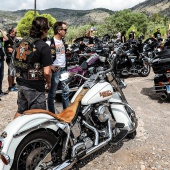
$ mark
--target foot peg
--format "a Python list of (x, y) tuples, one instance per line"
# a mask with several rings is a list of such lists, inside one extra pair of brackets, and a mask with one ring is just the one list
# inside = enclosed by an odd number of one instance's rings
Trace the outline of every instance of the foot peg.
[(122, 128), (126, 125), (123, 123), (116, 123), (115, 126), (117, 128)]
[(128, 132), (128, 130), (121, 130), (121, 132), (114, 138), (110, 141), (110, 144), (116, 144), (121, 141), (127, 136)]

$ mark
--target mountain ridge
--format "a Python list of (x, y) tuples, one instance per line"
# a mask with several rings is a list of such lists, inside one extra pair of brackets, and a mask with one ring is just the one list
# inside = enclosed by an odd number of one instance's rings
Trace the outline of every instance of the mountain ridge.
[[(38, 10), (36, 11), (40, 14), (46, 13), (51, 15), (58, 20), (67, 22), (70, 26), (75, 25), (73, 26), (83, 25), (89, 23), (94, 23), (98, 24), (103, 22), (105, 18), (115, 13), (116, 12), (105, 8), (98, 8), (87, 10), (76, 10), (72, 9), (52, 8), (48, 8), (50, 9)], [(131, 8), (129, 9), (135, 12), (143, 12), (147, 14), (149, 16), (155, 13), (159, 13), (168, 17), (170, 17), (170, 11), (169, 13), (170, 7), (170, 0), (145, 0), (145, 1), (138, 4)], [(24, 10), (10, 11), (4, 11), (0, 10), (0, 28), (8, 29), (11, 26), (16, 26), (18, 21), (23, 17), (26, 12), (30, 10), (34, 11), (34, 9), (22, 9)]]
[[(110, 15), (114, 13), (114, 11), (108, 9), (102, 8), (97, 8), (89, 10), (78, 10), (68, 9), (54, 8), (51, 8), (43, 10), (38, 10), (36, 11), (40, 14), (44, 14), (45, 13), (50, 14), (55, 18), (58, 20), (67, 22), (70, 25), (82, 25), (88, 23), (99, 23), (103, 22), (105, 18), (110, 16)], [(0, 11), (0, 26), (2, 26), (6, 27), (10, 25), (16, 25), (18, 21), (22, 18), (27, 11), (32, 10), (33, 12), (33, 9), (22, 9), (24, 10), (10, 11)]]
[(159, 13), (163, 15), (165, 15), (169, 17), (170, 17), (170, 11), (169, 13), (170, 7), (170, 0), (145, 0), (144, 2), (140, 3), (137, 5), (131, 8), (132, 11), (141, 12), (143, 12), (150, 15), (157, 13)]

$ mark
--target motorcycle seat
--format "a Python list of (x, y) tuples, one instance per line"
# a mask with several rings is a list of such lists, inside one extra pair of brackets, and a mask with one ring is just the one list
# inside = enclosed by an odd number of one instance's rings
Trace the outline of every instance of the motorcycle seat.
[(62, 110), (59, 114), (55, 114), (47, 110), (39, 109), (34, 109), (28, 110), (24, 112), (25, 115), (38, 114), (43, 114), (41, 113), (47, 114), (59, 120), (67, 123), (71, 123), (71, 122), (75, 116), (76, 114), (79, 103), (86, 93), (87, 93), (88, 89), (82, 89), (78, 95), (77, 96), (74, 102), (69, 105), (66, 109)]

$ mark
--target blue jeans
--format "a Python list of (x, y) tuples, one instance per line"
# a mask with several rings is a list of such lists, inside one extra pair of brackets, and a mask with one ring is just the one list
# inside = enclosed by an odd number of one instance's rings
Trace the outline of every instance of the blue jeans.
[(2, 85), (4, 74), (4, 61), (2, 60), (0, 60), (0, 93), (2, 93)]
[[(56, 92), (58, 88), (59, 82), (60, 82), (59, 79), (60, 75), (65, 72), (65, 69), (59, 69), (58, 71), (54, 72), (52, 72), (51, 87), (48, 94), (48, 101), (47, 99), (48, 106), (48, 110), (53, 113), (55, 113), (54, 100), (55, 100)], [(68, 85), (65, 84), (65, 81), (62, 81), (61, 84), (62, 95), (62, 99), (63, 109), (67, 108), (69, 104), (69, 89)]]

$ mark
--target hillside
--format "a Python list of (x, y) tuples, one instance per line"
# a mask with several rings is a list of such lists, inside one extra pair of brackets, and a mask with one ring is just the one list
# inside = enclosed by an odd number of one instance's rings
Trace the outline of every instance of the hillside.
[(169, 13), (170, 7), (170, 0), (147, 0), (137, 5), (132, 8), (130, 8), (134, 11), (140, 12), (144, 12), (148, 14), (161, 13), (159, 14), (168, 15), (166, 16), (170, 17), (170, 11)]
[[(103, 8), (98, 8), (90, 10), (73, 10), (69, 9), (53, 8), (49, 8), (51, 9), (41, 10), (36, 10), (41, 14), (43, 13), (50, 14), (56, 19), (61, 21), (61, 20), (65, 21), (70, 25), (83, 25), (87, 23), (100, 23), (104, 21), (104, 19), (114, 13), (114, 11)], [(146, 14), (151, 15), (155, 13), (160, 13), (169, 17), (170, 17), (170, 11), (169, 13), (170, 7), (170, 0), (145, 0), (144, 2), (140, 3), (132, 8), (130, 9), (133, 11), (141, 12), (145, 12)], [(7, 29), (12, 26), (16, 26), (18, 21), (21, 19), (28, 10), (19, 10), (17, 11), (0, 11), (0, 28)]]
[[(43, 13), (50, 14), (56, 19), (61, 21), (61, 20), (65, 21), (70, 25), (82, 25), (86, 23), (99, 23), (104, 21), (104, 19), (114, 13), (113, 11), (106, 9), (102, 8), (98, 8), (90, 10), (74, 10), (66, 9), (54, 8), (50, 8), (52, 9), (40, 10), (36, 10), (41, 14)], [(19, 10), (17, 11), (0, 11), (0, 25), (1, 29), (2, 27), (6, 28), (10, 26), (15, 26), (17, 23), (24, 15), (28, 10)]]

